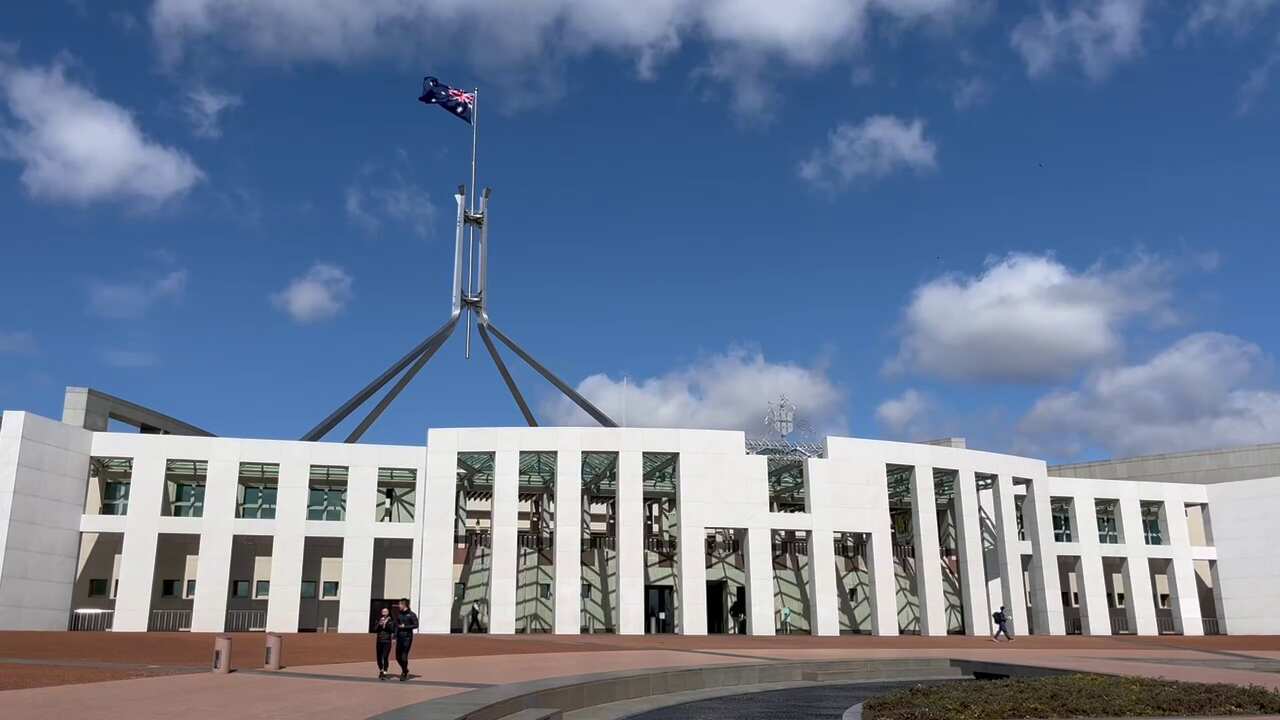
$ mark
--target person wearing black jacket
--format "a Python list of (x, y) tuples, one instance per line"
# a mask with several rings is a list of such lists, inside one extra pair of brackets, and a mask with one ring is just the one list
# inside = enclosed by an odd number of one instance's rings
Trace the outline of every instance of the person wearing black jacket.
[(399, 612), (396, 622), (395, 642), (396, 646), (396, 659), (401, 669), (400, 681), (405, 681), (409, 678), (408, 661), (414, 632), (419, 626), (418, 616), (410, 609), (409, 599), (403, 597), (399, 602)]
[(379, 618), (375, 621), (374, 630), (376, 634), (376, 655), (379, 672), (378, 676), (380, 680), (385, 680), (389, 667), (389, 658), (393, 642), (396, 635), (396, 624), (390, 614), (389, 608), (383, 606)]

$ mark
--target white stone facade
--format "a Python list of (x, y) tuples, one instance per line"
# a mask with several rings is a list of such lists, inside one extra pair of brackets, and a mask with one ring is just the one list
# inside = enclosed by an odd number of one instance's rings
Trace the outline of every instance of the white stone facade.
[[(658, 628), (654, 587), (674, 597), (672, 631), (693, 635), (740, 628), (726, 601), (709, 609), (708, 582), (743, 587), (742, 624), (750, 635), (771, 635), (781, 629), (833, 636), (854, 627), (876, 634), (989, 634), (993, 606), (1007, 607), (1015, 633), (1280, 633), (1280, 568), (1263, 532), (1280, 509), (1280, 478), (1209, 484), (1049, 477), (1044, 461), (952, 447), (828, 437), (823, 457), (803, 460), (803, 505), (772, 512), (769, 459), (748, 453), (740, 432), (627, 428), (516, 428), (431, 430), (424, 446), (392, 446), (97, 432), (19, 412), (5, 412), (0, 427), (0, 629), (83, 629), (100, 612), (114, 632), (155, 629), (367, 632), (372, 602), (408, 595), (419, 612), (423, 633), (457, 632), (470, 604), (483, 605), (483, 630), (494, 634), (530, 630), (526, 615), (546, 611), (545, 629), (567, 635), (593, 628), (603, 602), (610, 630), (635, 635)], [(554, 454), (554, 483), (544, 500), (556, 519), (546, 548), (527, 540), (536, 523), (521, 475), (522, 453)], [(649, 517), (645, 454), (675, 454), (674, 514)], [(203, 503), (199, 516), (177, 516), (169, 473), (174, 461), (201, 462)], [(128, 459), (127, 511), (104, 515), (104, 486), (89, 473), (92, 458)], [(246, 466), (272, 467), (273, 517), (244, 517)], [(609, 496), (583, 501), (583, 453), (617, 454)], [(472, 497), (459, 496), (460, 452), (492, 455), (491, 489)], [(378, 478), (391, 469), (413, 478), (409, 510), (389, 522)], [(343, 478), (338, 519), (317, 519), (317, 467)], [(733, 561), (709, 574), (708, 531), (736, 539), (726, 552)], [(886, 468), (899, 468), (910, 481), (891, 502)], [(1098, 528), (1098, 501), (1114, 509), (1114, 535)], [(840, 557), (839, 532), (856, 539), (858, 557)], [(596, 568), (586, 558), (592, 534), (605, 536)], [(461, 541), (462, 530), (484, 534), (482, 552)], [(537, 563), (531, 592), (517, 585), (529, 562)], [(483, 597), (464, 598), (469, 571)], [(669, 570), (669, 580), (655, 581), (654, 564)]]

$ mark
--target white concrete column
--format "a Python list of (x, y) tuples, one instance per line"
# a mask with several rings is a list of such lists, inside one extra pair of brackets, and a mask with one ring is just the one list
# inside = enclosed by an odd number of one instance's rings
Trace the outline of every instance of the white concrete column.
[(1159, 634), (1156, 618), (1151, 577), (1148, 558), (1144, 557), (1126, 557), (1124, 575), (1126, 595), (1125, 599), (1126, 611), (1131, 629), (1138, 635), (1154, 636)]
[(678, 630), (681, 635), (707, 635), (706, 600), (706, 576), (705, 527), (688, 515), (682, 478), (677, 485), (678, 494), (677, 511), (678, 526), (677, 557), (677, 608), (679, 620)]
[(577, 634), (581, 632), (582, 532), (582, 454), (580, 449), (562, 447), (557, 451), (555, 489), (554, 526), (554, 632), (558, 634)]
[(981, 533), (989, 533), (994, 539), (989, 548), (983, 539), (983, 554), (984, 578), (986, 589), (987, 613), (981, 621), (979, 627), (986, 628), (988, 635), (995, 630), (990, 619), (991, 613), (1004, 602), (1000, 560), (1000, 531), (995, 502), (995, 481), (992, 487), (978, 492), (978, 498), (981, 516), (980, 529)]
[(415, 530), (418, 540), (414, 543), (415, 591), (415, 606), (419, 614), (420, 632), (442, 634), (450, 633), (454, 588), (453, 567), (456, 513), (457, 459), (456, 433), (433, 431), (429, 436), (424, 477), (419, 481), (416, 502)]
[(1203, 635), (1203, 623), (1191, 551), (1188, 523), (1185, 514), (1185, 506), (1180, 496), (1170, 492), (1164, 500), (1167, 536), (1172, 553), (1168, 575), (1170, 586), (1170, 598), (1172, 614), (1176, 628), (1184, 635)]
[(836, 636), (840, 635), (839, 604), (835, 564), (834, 541), (834, 532), (828, 528), (809, 532), (809, 553), (808, 582), (812, 608), (811, 628), (814, 635)]
[(492, 523), (492, 550), (490, 584), (490, 623), (489, 632), (493, 634), (514, 634), (517, 607), (518, 511), (519, 496), (518, 489), (519, 455), (518, 450), (503, 450), (495, 453)]
[(872, 626), (873, 634), (879, 636), (895, 636), (899, 634), (896, 591), (896, 584), (891, 534), (887, 514), (883, 519), (883, 527), (868, 534), (869, 583), (873, 601), (872, 614)]
[(1020, 501), (1014, 490), (1013, 477), (1002, 474), (997, 477), (994, 489), (995, 520), (998, 534), (997, 544), (1003, 595), (1002, 602), (1015, 634), (1027, 634), (1029, 628), (1026, 607), (1024, 582), (1017, 524), (1017, 505)]
[(936, 501), (932, 468), (928, 466), (916, 466), (913, 471), (911, 483), (912, 501), (912, 514), (917, 588), (920, 604), (920, 635), (938, 636), (947, 634), (945, 603), (939, 548), (940, 544), (937, 523)]
[(1030, 571), (1032, 604), (1035, 615), (1034, 625), (1039, 633), (1054, 635), (1065, 635), (1065, 620), (1061, 601), (1056, 549), (1054, 543), (1050, 497), (1046, 479), (1042, 477), (1030, 482), (1023, 514), (1025, 531), (1033, 549)]
[(772, 550), (772, 530), (767, 527), (752, 527), (745, 532), (746, 588), (747, 612), (747, 631), (750, 636), (771, 636), (775, 634), (774, 604), (773, 588), (774, 584)]
[(205, 508), (199, 545), (199, 561), (197, 565), (196, 592), (193, 604), (191, 627), (192, 632), (223, 632), (226, 624), (226, 612), (229, 594), (230, 568), (234, 537), (234, 525), (239, 469), (238, 461), (209, 460), (208, 464), (204, 502)]
[(274, 632), (296, 632), (299, 624), (300, 597), (306, 534), (306, 520), (310, 466), (299, 451), (280, 463), (276, 516), (276, 532), (273, 538), (270, 585), (267, 613), (266, 630)]
[(1111, 634), (1110, 611), (1107, 601), (1106, 583), (1099, 543), (1096, 510), (1096, 500), (1091, 496), (1077, 496), (1072, 499), (1075, 530), (1077, 534), (1075, 540), (1080, 549), (1076, 572), (1079, 587), (1082, 634), (1086, 635), (1103, 636)]
[(338, 631), (354, 633), (368, 632), (373, 570), (374, 530), (377, 501), (377, 484), (378, 468), (374, 466), (354, 466), (349, 469), (346, 510), (342, 551), (342, 570), (339, 589)]
[(965, 632), (970, 635), (988, 635), (990, 625), (983, 557), (980, 513), (976, 477), (972, 468), (959, 470), (955, 487), (957, 532), (959, 547), (959, 561), (964, 607)]
[(116, 631), (147, 631), (153, 588), (159, 521), (164, 492), (165, 458), (157, 456), (134, 457), (130, 487), (130, 492), (121, 557), (119, 580), (112, 629)]
[(644, 614), (645, 572), (645, 558), (643, 518), (643, 488), (642, 451), (622, 451), (619, 456), (617, 500), (616, 546), (617, 552), (619, 634), (643, 635), (646, 631)]
[(1131, 630), (1139, 635), (1158, 635), (1158, 631), (1149, 564), (1142, 526), (1140, 500), (1136, 497), (1119, 497), (1118, 507), (1120, 531), (1125, 551), (1125, 608)]

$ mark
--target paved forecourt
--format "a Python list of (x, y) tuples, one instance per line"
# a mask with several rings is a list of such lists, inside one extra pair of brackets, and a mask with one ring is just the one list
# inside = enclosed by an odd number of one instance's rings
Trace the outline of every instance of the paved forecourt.
[[(233, 661), (238, 671), (224, 676), (207, 671), (213, 636), (184, 634), (0, 633), (0, 687), (0, 705), (6, 718), (48, 717), (74, 713), (77, 718), (168, 717), (179, 714), (186, 718), (363, 718), (434, 699), (516, 683), (615, 672), (793, 662), (933, 658), (1014, 663), (1048, 668), (1257, 685), (1280, 689), (1280, 637), (1132, 638), (1028, 637), (1006, 646), (964, 637), (837, 638), (777, 637), (585, 636), (572, 639), (549, 636), (423, 636), (415, 643), (410, 682), (377, 681), (370, 637), (334, 635), (286, 635), (283, 671), (261, 671), (263, 635), (236, 635)], [(31, 688), (45, 672), (55, 684)], [(114, 679), (111, 672), (142, 674)]]

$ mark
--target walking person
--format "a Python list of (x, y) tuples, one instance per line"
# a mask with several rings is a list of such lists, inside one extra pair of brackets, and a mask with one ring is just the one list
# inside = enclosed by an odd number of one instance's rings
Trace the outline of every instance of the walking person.
[(401, 671), (399, 680), (404, 683), (409, 677), (408, 661), (413, 640), (414, 632), (419, 626), (418, 616), (410, 608), (410, 604), (408, 598), (400, 598), (399, 603), (399, 613), (395, 622), (396, 630), (395, 635), (396, 659)]
[(480, 618), (480, 611), (478, 602), (474, 602), (469, 614), (468, 626), (467, 633), (484, 633)]
[(1008, 618), (1004, 606), (1001, 606), (999, 610), (991, 615), (997, 627), (996, 631), (992, 634), (992, 642), (999, 643), (998, 636), (1003, 634), (1008, 642), (1012, 642), (1013, 638), (1008, 627)]
[(379, 672), (378, 676), (380, 680), (385, 680), (389, 669), (389, 658), (394, 640), (397, 633), (395, 622), (392, 618), (388, 607), (382, 607), (380, 616), (375, 622), (374, 631), (376, 635), (376, 655)]

